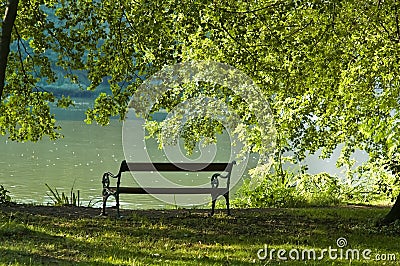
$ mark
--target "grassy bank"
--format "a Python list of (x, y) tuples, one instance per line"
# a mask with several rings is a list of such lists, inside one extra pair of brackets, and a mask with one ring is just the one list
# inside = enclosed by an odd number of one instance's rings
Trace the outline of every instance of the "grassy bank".
[[(123, 210), (124, 218), (116, 219), (112, 212), (106, 218), (98, 216), (100, 210), (80, 207), (56, 207), (11, 205), (0, 207), (0, 263), (4, 265), (121, 265), (275, 265), (350, 265), (395, 265), (396, 261), (376, 261), (377, 255), (385, 255), (387, 259), (394, 259), (393, 254), (400, 262), (400, 224), (379, 228), (375, 227), (375, 221), (388, 212), (388, 208), (374, 207), (339, 207), (325, 208), (233, 210), (233, 215), (228, 217), (222, 211), (213, 217), (207, 217), (207, 211), (197, 210), (140, 211)], [(322, 249), (337, 248), (336, 240), (341, 237), (347, 239), (347, 246), (343, 247), (344, 255), (348, 249), (360, 249), (360, 260), (331, 259), (326, 252), (323, 260), (312, 260), (301, 261), (302, 250), (314, 249), (318, 258)], [(278, 260), (276, 251), (271, 261), (269, 257), (269, 251), (273, 249), (286, 249), (288, 261)], [(266, 260), (260, 260), (256, 253), (267, 244), (268, 254)], [(291, 249), (297, 249), (300, 253), (300, 260), (291, 260), (288, 253)], [(370, 260), (362, 259), (361, 251), (371, 249)], [(291, 252), (292, 257), (296, 257), (296, 252)], [(340, 248), (336, 255), (340, 256)], [(263, 250), (260, 255), (265, 255)]]

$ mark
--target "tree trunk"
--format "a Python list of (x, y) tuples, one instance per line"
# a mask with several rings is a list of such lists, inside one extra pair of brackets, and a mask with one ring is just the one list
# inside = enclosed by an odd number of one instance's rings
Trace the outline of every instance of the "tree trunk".
[(0, 40), (0, 101), (1, 101), (4, 88), (5, 84), (5, 76), (7, 64), (8, 56), (10, 49), (11, 35), (14, 24), (17, 14), (17, 9), (19, 0), (8, 0), (7, 7), (5, 13), (4, 19), (2, 25), (2, 32)]
[(399, 219), (400, 219), (400, 194), (399, 194), (396, 199), (395, 203), (392, 207), (390, 211), (384, 218), (381, 222), (383, 224), (388, 224), (393, 222)]

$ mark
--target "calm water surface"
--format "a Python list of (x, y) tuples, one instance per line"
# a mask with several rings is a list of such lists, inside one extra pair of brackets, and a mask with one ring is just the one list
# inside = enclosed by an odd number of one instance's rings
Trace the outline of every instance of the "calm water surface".
[[(0, 156), (0, 183), (8, 189), (13, 200), (19, 202), (45, 204), (53, 202), (47, 194), (51, 195), (45, 184), (69, 195), (72, 187), (75, 192), (79, 189), (81, 201), (84, 206), (101, 200), (101, 178), (104, 172), (108, 171), (117, 174), (120, 163), (124, 158), (122, 143), (122, 122), (113, 119), (110, 125), (104, 127), (94, 124), (88, 125), (83, 122), (83, 112), (77, 112), (65, 111), (58, 114), (59, 123), (62, 127), (64, 138), (54, 141), (45, 139), (36, 143), (18, 143), (9, 141), (5, 136), (0, 136), (0, 148), (2, 152)], [(121, 205), (126, 208), (165, 208), (167, 204), (148, 195), (123, 195)], [(163, 155), (157, 148), (157, 143), (153, 140), (148, 140), (146, 145), (150, 155), (158, 161), (163, 161)], [(129, 182), (124, 184), (134, 184), (133, 178), (128, 175)], [(99, 202), (94, 206), (100, 206)]]
[[(88, 104), (81, 103), (74, 109), (67, 111), (56, 110), (56, 116), (61, 127), (64, 138), (54, 141), (45, 139), (36, 143), (19, 143), (8, 141), (6, 136), (0, 136), (0, 183), (8, 189), (14, 201), (19, 202), (45, 204), (53, 202), (47, 194), (50, 194), (45, 184), (69, 195), (72, 188), (80, 191), (80, 199), (84, 206), (98, 202), (95, 206), (100, 206), (101, 196), (101, 178), (104, 172), (110, 171), (116, 175), (121, 161), (125, 158), (122, 145), (122, 122), (113, 119), (110, 125), (104, 127), (94, 124), (88, 125), (83, 122), (85, 110)], [(147, 195), (122, 195), (121, 200), (121, 206), (127, 208), (164, 208), (171, 205)], [(337, 149), (330, 160), (318, 160), (317, 155), (309, 156), (306, 160), (310, 167), (310, 173), (327, 172), (331, 174), (338, 174), (341, 170), (336, 168), (334, 163), (339, 155), (339, 150)], [(146, 153), (150, 155), (152, 161), (166, 161), (165, 154), (158, 150), (156, 140), (151, 139), (146, 141), (146, 147), (132, 147), (129, 152), (136, 157), (135, 161), (140, 161), (140, 154), (146, 148)], [(197, 183), (204, 184), (209, 183), (209, 176), (199, 177), (197, 173), (192, 179), (174, 175), (166, 178), (174, 179), (175, 184), (188, 185)], [(230, 145), (228, 139), (221, 137), (219, 141), (218, 150), (215, 157), (216, 161), (226, 161), (224, 154), (229, 154)], [(127, 173), (123, 178), (123, 185), (134, 185), (135, 180)], [(131, 137), (140, 136), (143, 129), (139, 127), (133, 127)], [(366, 155), (359, 152), (355, 156), (360, 161), (366, 161)], [(254, 166), (257, 159), (251, 156), (248, 167)], [(196, 159), (196, 151), (191, 159)], [(234, 171), (239, 167), (235, 166)]]

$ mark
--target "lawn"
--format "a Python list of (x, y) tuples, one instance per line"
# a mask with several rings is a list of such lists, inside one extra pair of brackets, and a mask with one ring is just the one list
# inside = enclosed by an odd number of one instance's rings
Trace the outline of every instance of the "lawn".
[[(213, 217), (207, 217), (207, 210), (122, 210), (123, 218), (117, 218), (111, 210), (109, 217), (99, 217), (100, 209), (77, 207), (64, 207), (13, 205), (8, 206), (0, 205), (0, 263), (4, 265), (266, 265), (389, 265), (396, 265), (396, 258), (400, 261), (400, 223), (378, 228), (374, 223), (388, 212), (389, 208), (364, 206), (351, 206), (316, 208), (278, 209), (254, 209), (232, 210), (232, 216), (228, 216), (221, 210)], [(348, 244), (339, 249), (337, 243), (338, 238), (343, 238), (338, 245)], [(376, 260), (382, 258), (386, 260)]]

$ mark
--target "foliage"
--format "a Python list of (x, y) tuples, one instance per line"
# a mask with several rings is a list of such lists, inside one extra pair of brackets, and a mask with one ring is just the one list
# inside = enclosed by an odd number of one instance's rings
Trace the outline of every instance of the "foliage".
[[(400, 180), (397, 173), (388, 168), (388, 161), (393, 162), (392, 160), (377, 160), (367, 164), (358, 166), (354, 170), (348, 171), (347, 176), (349, 180), (351, 176), (351, 181), (352, 187), (362, 187), (358, 193), (362, 193), (369, 201), (377, 200), (388, 199), (393, 202), (399, 194), (400, 190), (399, 184)], [(355, 190), (347, 192), (350, 201), (352, 195), (356, 194)], [(398, 167), (397, 163), (395, 167)]]
[(345, 196), (342, 192), (343, 185), (341, 182), (339, 177), (335, 176), (331, 176), (326, 173), (321, 173), (313, 175), (309, 174), (302, 174), (296, 184), (296, 188), (300, 198), (301, 197), (310, 205), (320, 205), (324, 206), (335, 205), (342, 203)]
[(0, 204), (5, 204), (10, 203), (11, 199), (11, 197), (7, 194), (11, 191), (9, 191), (2, 186), (4, 185), (0, 185)]
[(341, 202), (341, 196), (339, 192), (339, 186), (336, 184), (337, 180), (325, 174), (296, 176), (292, 174), (285, 177), (284, 182), (279, 175), (267, 173), (261, 180), (259, 184), (253, 185), (247, 180), (237, 193), (237, 195), (233, 202), (233, 205), (242, 208), (282, 207), (325, 206), (336, 205)]
[(232, 203), (233, 206), (240, 208), (251, 208), (274, 207), (296, 207), (303, 206), (304, 204), (303, 200), (297, 196), (296, 192), (296, 188), (288, 185), (277, 182), (276, 183), (266, 179), (263, 183), (254, 188), (249, 188), (248, 182), (243, 185), (240, 189), (237, 197)]
[[(60, 101), (60, 106), (66, 107), (72, 103), (64, 98), (57, 99), (53, 93), (43, 90), (40, 84), (56, 82), (55, 65), (66, 73), (66, 78), (84, 88), (94, 90), (107, 81), (112, 93), (101, 93), (87, 112), (87, 122), (97, 122), (106, 126), (112, 116), (124, 117), (129, 98), (136, 90), (142, 81), (166, 65), (193, 60), (212, 60), (228, 64), (244, 72), (256, 82), (270, 102), (279, 135), (279, 150), (275, 155), (275, 160), (282, 152), (293, 151), (296, 161), (301, 161), (308, 152), (313, 153), (322, 148), (322, 157), (327, 157), (340, 144), (344, 144), (338, 165), (352, 166), (351, 154), (358, 148), (369, 153), (369, 164), (390, 160), (397, 154), (400, 141), (399, 113), (400, 77), (399, 73), (400, 39), (398, 12), (399, 4), (396, 0), (340, 1), (183, 1), (170, 0), (166, 1), (61, 1), (21, 0), (13, 37), (15, 50), (11, 53), (7, 73), (7, 83), (0, 108), (0, 132), (14, 140), (38, 140), (46, 135), (53, 139), (59, 137), (59, 129), (49, 107), (49, 103)], [(185, 134), (186, 146), (190, 149), (205, 130), (204, 123), (193, 123)], [(191, 93), (164, 98), (158, 107), (168, 110), (186, 99)], [(238, 99), (239, 104), (230, 105), (251, 125), (253, 113), (246, 107), (246, 103)], [(246, 133), (253, 142), (252, 148), (263, 144), (254, 127)], [(206, 136), (213, 138), (219, 129), (206, 130)], [(78, 73), (88, 73), (85, 82), (81, 82)], [(231, 92), (222, 90), (222, 98), (229, 99)], [(211, 90), (211, 96), (221, 97), (221, 91)], [(4, 13), (4, 4), (0, 11)]]
[[(245, 181), (243, 186), (238, 190), (237, 195), (233, 202), (234, 206), (245, 208), (276, 207), (294, 207), (317, 206), (327, 206), (350, 203), (363, 204), (370, 204), (383, 202), (387, 202), (388, 197), (392, 202), (398, 194), (398, 178), (387, 172), (374, 169), (366, 171), (359, 175), (349, 172), (346, 177), (332, 176), (324, 172), (312, 175), (305, 173), (292, 173), (286, 170), (283, 176), (277, 173), (259, 172), (257, 168), (251, 171), (253, 180), (259, 180), (254, 184), (249, 179)], [(263, 176), (253, 176), (261, 174)]]
[(56, 188), (54, 190), (47, 184), (44, 185), (50, 190), (51, 195), (47, 194), (47, 195), (53, 202), (54, 206), (80, 206), (80, 193), (78, 189), (77, 194), (73, 191), (73, 188), (71, 188), (70, 195), (70, 197), (66, 196), (64, 192), (60, 194)]

